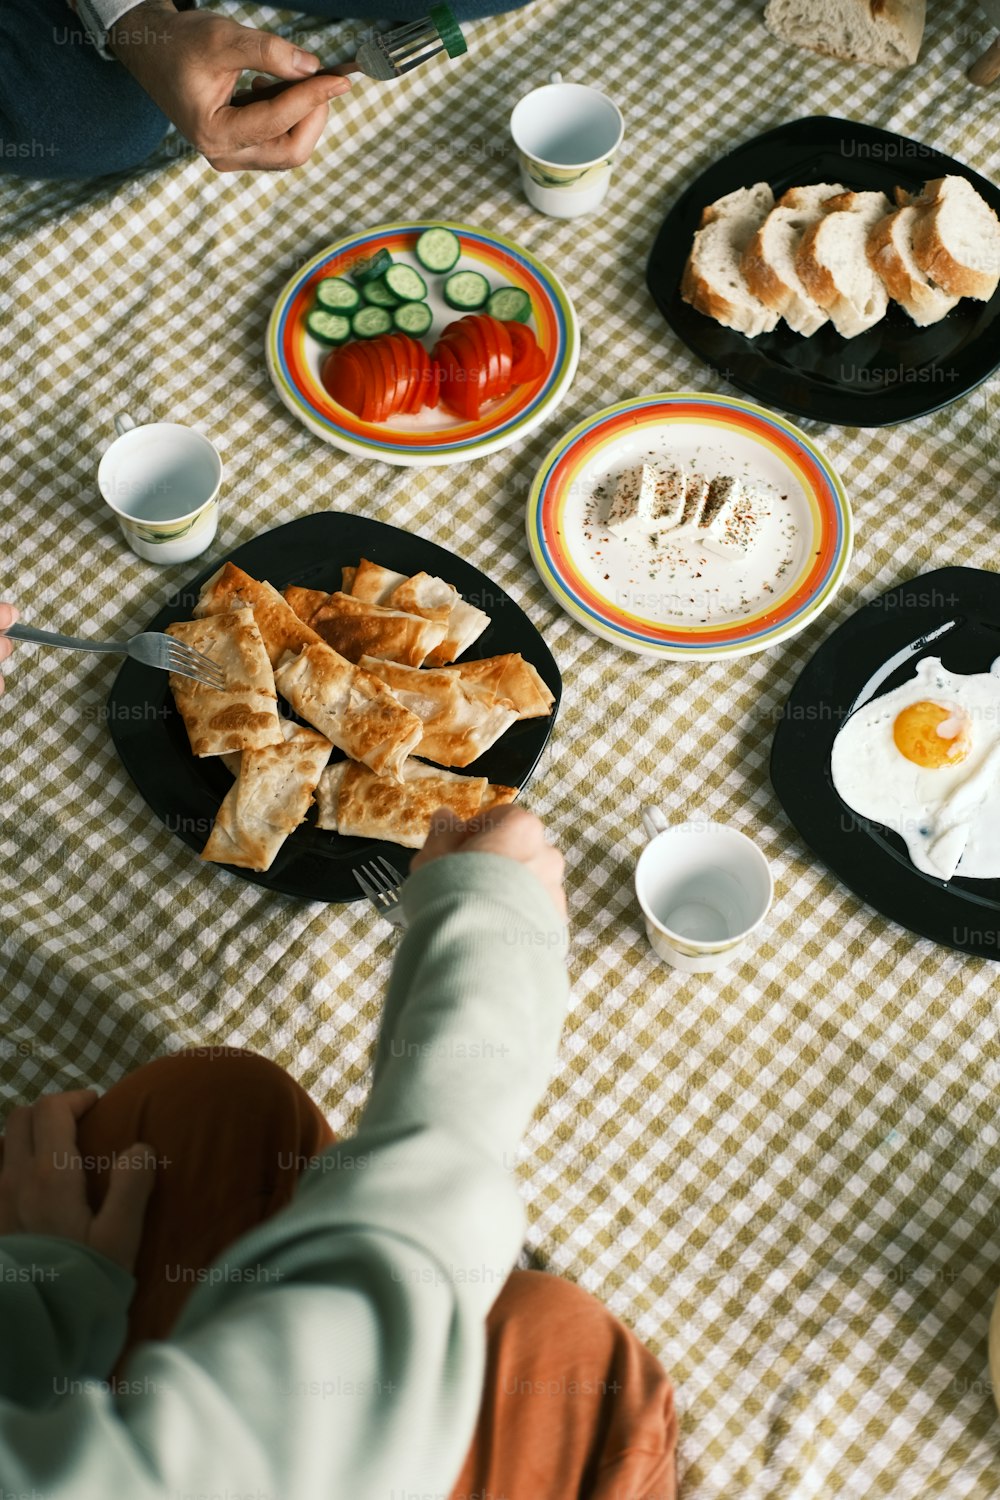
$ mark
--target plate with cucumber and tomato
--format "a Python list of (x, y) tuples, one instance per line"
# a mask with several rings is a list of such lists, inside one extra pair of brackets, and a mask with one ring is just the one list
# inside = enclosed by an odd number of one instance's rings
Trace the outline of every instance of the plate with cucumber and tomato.
[(560, 282), (542, 262), (503, 236), (454, 222), (391, 223), (344, 238), (316, 255), (287, 282), (271, 314), (266, 337), (267, 369), (282, 401), (308, 429), (346, 452), (404, 466), (442, 465), (482, 457), (524, 437), (555, 409), (573, 381), (579, 355), (579, 330), (572, 302)]

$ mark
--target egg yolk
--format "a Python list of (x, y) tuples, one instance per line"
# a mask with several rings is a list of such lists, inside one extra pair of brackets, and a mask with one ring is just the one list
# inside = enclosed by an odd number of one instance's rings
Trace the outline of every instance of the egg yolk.
[(971, 734), (968, 716), (959, 708), (930, 701), (919, 701), (904, 708), (896, 717), (893, 727), (893, 737), (896, 747), (907, 760), (921, 767), (936, 768), (958, 764), (967, 757), (971, 749)]

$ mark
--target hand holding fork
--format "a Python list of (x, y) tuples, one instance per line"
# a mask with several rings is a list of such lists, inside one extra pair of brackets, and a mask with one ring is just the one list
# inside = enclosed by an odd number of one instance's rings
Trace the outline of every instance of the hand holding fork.
[(155, 632), (142, 633), (124, 641), (100, 641), (66, 636), (17, 624), (18, 612), (11, 604), (0, 605), (0, 661), (10, 655), (10, 641), (17, 640), (83, 651), (127, 655), (141, 663), (192, 679), (209, 688), (220, 690), (225, 687), (225, 672), (215, 662), (193, 648), (165, 633)]

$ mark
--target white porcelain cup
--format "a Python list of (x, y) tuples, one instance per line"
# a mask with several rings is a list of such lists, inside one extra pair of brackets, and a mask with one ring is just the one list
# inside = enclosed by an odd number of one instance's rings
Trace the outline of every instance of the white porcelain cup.
[(202, 554), (215, 537), (218, 520), (218, 496), (223, 474), (221, 459), (213, 444), (199, 432), (180, 423), (156, 422), (138, 426), (124, 413), (113, 420), (118, 435), (104, 453), (98, 469), (98, 485), (105, 502), (114, 513), (131, 550), (147, 561), (164, 564), (186, 561)]
[(601, 92), (584, 84), (563, 82), (556, 72), (548, 83), (530, 92), (517, 103), (510, 118), (510, 132), (517, 149), (522, 186), (530, 204), (551, 217), (568, 219), (592, 212), (606, 196), (611, 179), (613, 157), (623, 137), (624, 120), (616, 105)]
[(656, 953), (672, 967), (691, 973), (713, 972), (729, 964), (745, 946), (748, 938), (762, 923), (773, 901), (773, 881), (767, 860), (750, 838), (734, 829), (711, 821), (695, 821), (669, 826), (661, 811), (651, 807), (643, 810), (642, 821), (649, 840), (638, 862), (634, 881), (649, 940)]

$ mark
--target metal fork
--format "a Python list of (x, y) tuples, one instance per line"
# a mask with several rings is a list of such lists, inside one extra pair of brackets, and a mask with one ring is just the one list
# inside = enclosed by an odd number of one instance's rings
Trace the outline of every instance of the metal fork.
[(213, 689), (222, 689), (225, 685), (225, 671), (212, 660), (188, 645), (164, 633), (143, 633), (123, 642), (102, 642), (71, 637), (14, 623), (1, 633), (18, 640), (92, 652), (123, 654), (147, 665), (165, 670), (191, 679)]
[(377, 911), (394, 926), (405, 926), (405, 916), (401, 903), (400, 892), (404, 879), (388, 860), (381, 856), (352, 872), (364, 895), (368, 897)]
[(384, 81), (400, 76), (443, 52), (453, 58), (466, 53), (467, 47), (459, 25), (446, 4), (431, 7), (427, 17), (375, 36), (372, 41), (363, 43), (356, 56), (356, 61), (362, 72), (372, 78)]
[[(467, 52), (467, 46), (458, 23), (446, 4), (431, 8), (428, 16), (377, 35), (361, 45), (354, 60), (320, 69), (319, 75), (345, 75), (358, 71), (375, 80), (388, 81), (400, 76), (445, 51), (452, 59)], [(294, 84), (288, 81), (265, 84), (255, 80), (255, 87), (233, 94), (230, 105), (243, 106), (275, 97)]]

